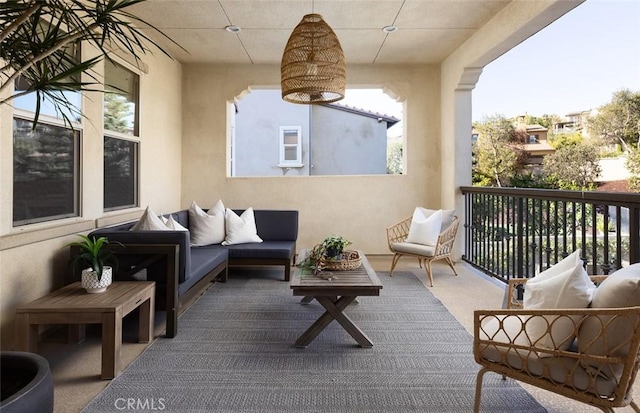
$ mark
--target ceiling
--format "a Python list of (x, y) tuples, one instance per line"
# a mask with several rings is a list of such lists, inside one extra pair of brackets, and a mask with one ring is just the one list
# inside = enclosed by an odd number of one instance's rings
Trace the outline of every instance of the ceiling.
[[(344, 51), (347, 64), (427, 64), (440, 62), (511, 1), (507, 0), (213, 0), (148, 0), (129, 8), (133, 13), (159, 29), (189, 52), (188, 53), (164, 40), (160, 43), (178, 60), (185, 63), (202, 63), (279, 64), (289, 35), (304, 15), (313, 12), (321, 14), (337, 35)], [(383, 32), (382, 27), (393, 24), (399, 29), (391, 34)], [(224, 29), (229, 25), (241, 26), (240, 33), (230, 33)]]

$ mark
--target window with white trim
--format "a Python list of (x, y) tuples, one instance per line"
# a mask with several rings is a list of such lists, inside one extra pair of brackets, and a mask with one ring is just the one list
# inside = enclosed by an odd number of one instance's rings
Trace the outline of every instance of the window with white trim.
[(279, 166), (290, 167), (302, 167), (302, 147), (301, 142), (302, 130), (302, 126), (282, 126), (279, 128), (280, 140), (280, 157)]
[[(50, 99), (38, 98), (37, 92), (29, 92), (30, 84), (25, 78), (18, 77), (14, 83), (14, 91), (15, 97), (12, 102), (14, 107), (13, 126), (13, 194), (12, 198), (13, 216), (13, 227), (72, 217), (79, 216), (80, 178), (80, 143), (83, 125), (80, 118), (82, 97), (80, 91), (50, 91), (54, 95), (63, 96), (68, 103), (55, 106)], [(80, 61), (80, 45), (75, 43), (65, 46), (64, 52), (69, 56), (69, 62)], [(34, 126), (36, 107), (40, 104), (38, 123)], [(41, 29), (46, 32), (47, 24), (43, 22)]]
[(105, 211), (135, 207), (139, 205), (138, 175), (139, 177), (138, 164), (139, 143), (132, 138), (138, 137), (139, 75), (118, 64), (105, 59), (104, 127), (104, 187), (103, 206)]

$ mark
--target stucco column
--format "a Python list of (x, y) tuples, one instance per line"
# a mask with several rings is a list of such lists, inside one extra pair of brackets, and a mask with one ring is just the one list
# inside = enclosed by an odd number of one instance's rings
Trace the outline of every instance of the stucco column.
[(463, 70), (455, 86), (450, 88), (443, 88), (442, 135), (442, 190), (441, 194), (442, 208), (448, 209), (455, 208), (456, 212), (460, 219), (460, 224), (454, 247), (454, 259), (459, 261), (464, 251), (464, 238), (465, 212), (464, 197), (458, 188), (471, 185), (472, 153), (471, 133), (472, 129), (472, 91), (476, 84), (482, 71), (480, 67), (471, 67)]

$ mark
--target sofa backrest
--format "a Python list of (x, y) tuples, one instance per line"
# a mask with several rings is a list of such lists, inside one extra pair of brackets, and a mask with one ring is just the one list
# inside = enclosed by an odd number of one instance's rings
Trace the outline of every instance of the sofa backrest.
[[(254, 214), (258, 236), (265, 241), (296, 241), (298, 234), (298, 210), (254, 210)], [(241, 215), (245, 210), (233, 210), (236, 214)]]

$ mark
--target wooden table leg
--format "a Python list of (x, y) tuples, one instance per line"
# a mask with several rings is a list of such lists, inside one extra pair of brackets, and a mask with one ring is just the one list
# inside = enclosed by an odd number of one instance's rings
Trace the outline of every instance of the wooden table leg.
[[(323, 315), (314, 322), (296, 341), (294, 345), (296, 347), (305, 347), (316, 338), (318, 334), (326, 328), (335, 318), (328, 310)], [(321, 300), (330, 302), (333, 307), (337, 308), (340, 312), (350, 304), (355, 298), (354, 296), (344, 296), (337, 299), (334, 297), (313, 297), (319, 302), (326, 308), (326, 307)]]
[(151, 341), (153, 337), (154, 321), (154, 294), (152, 294), (151, 297), (141, 304), (139, 308), (139, 321), (138, 338), (139, 342), (143, 343), (147, 343)]
[(29, 314), (19, 313), (16, 315), (15, 326), (16, 335), (15, 344), (16, 350), (37, 353), (38, 335), (38, 324), (29, 324)]
[(307, 305), (313, 301), (314, 297), (312, 296), (305, 296), (301, 299), (300, 304), (305, 305)]
[[(350, 318), (342, 311), (346, 305), (340, 309), (332, 300), (327, 297), (315, 297), (327, 311), (329, 313), (333, 316), (335, 320), (339, 322), (344, 329), (357, 341), (360, 346), (368, 348), (373, 347), (373, 343), (364, 333), (360, 328), (356, 326)], [(355, 297), (348, 297), (352, 299), (348, 302), (355, 301)]]
[(122, 341), (122, 316), (121, 312), (117, 311), (112, 313), (104, 313), (102, 317), (102, 370), (101, 379), (112, 379), (117, 376), (120, 363), (120, 352)]
[(68, 329), (68, 342), (72, 344), (77, 344), (81, 343), (85, 340), (86, 334), (86, 324), (69, 324)]

